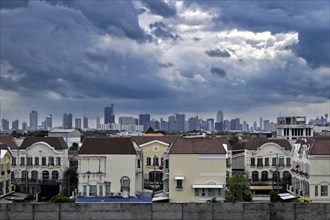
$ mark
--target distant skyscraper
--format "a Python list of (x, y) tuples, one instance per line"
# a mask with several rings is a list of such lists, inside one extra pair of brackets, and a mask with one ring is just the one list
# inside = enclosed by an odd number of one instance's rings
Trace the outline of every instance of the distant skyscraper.
[(108, 124), (115, 123), (114, 107), (114, 104), (110, 104), (110, 106), (104, 108), (104, 124)]
[(45, 122), (45, 126), (47, 130), (53, 129), (52, 128), (52, 115), (51, 114), (47, 116)]
[(119, 124), (124, 125), (134, 125), (135, 123), (135, 118), (131, 117), (123, 116), (121, 118), (120, 116), (118, 120)]
[(240, 125), (240, 119), (238, 118), (234, 119), (233, 118), (230, 122), (230, 130), (241, 130)]
[(72, 114), (70, 113), (66, 114), (68, 113), (64, 113), (63, 116), (62, 124), (64, 129), (72, 129)]
[(8, 131), (9, 129), (9, 121), (7, 119), (3, 118), (2, 121), (2, 130)]
[(147, 131), (147, 130), (150, 126), (150, 115), (148, 114), (139, 114), (139, 125), (143, 125), (143, 130), (146, 131)]
[(16, 120), (12, 121), (12, 129), (19, 129), (19, 122), (17, 118)]
[(31, 112), (30, 115), (30, 129), (34, 130), (35, 129), (38, 127), (38, 115), (37, 110), (36, 112), (35, 110)]
[(28, 127), (27, 123), (26, 122), (22, 122), (22, 130), (27, 131)]
[(83, 119), (83, 127), (84, 129), (88, 128), (88, 119), (85, 115)]
[(81, 118), (75, 118), (75, 128), (77, 129), (81, 129)]
[(100, 117), (97, 116), (96, 119), (96, 129), (101, 129)]
[(210, 131), (214, 131), (214, 119), (212, 118), (208, 119), (207, 120), (207, 130)]
[(199, 120), (197, 115), (196, 117), (192, 117), (188, 119), (188, 131), (192, 131), (200, 129), (199, 128)]
[(176, 121), (178, 124), (178, 131), (180, 132), (184, 132), (185, 130), (185, 114), (181, 114), (177, 113), (176, 116)]
[(154, 131), (158, 131), (160, 127), (159, 124), (160, 124), (158, 120), (152, 119), (150, 122), (150, 127), (153, 128)]
[(242, 124), (242, 131), (246, 131), (245, 132), (249, 130), (249, 126), (245, 120)]
[(260, 124), (259, 122), (260, 126), (260, 131), (264, 130), (263, 129), (263, 119), (264, 118), (260, 117)]
[(257, 129), (257, 123), (258, 122), (254, 121), (253, 126), (253, 130), (256, 131)]
[(215, 122), (222, 122), (224, 119), (223, 113), (220, 109), (220, 111), (218, 111), (217, 116), (217, 120), (216, 118), (217, 121)]

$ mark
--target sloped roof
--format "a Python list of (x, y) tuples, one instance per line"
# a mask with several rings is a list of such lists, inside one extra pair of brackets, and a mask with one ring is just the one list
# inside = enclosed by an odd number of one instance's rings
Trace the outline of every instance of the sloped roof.
[(136, 150), (135, 149), (132, 141), (131, 138), (125, 137), (105, 137), (91, 138), (87, 137), (84, 141), (79, 151), (78, 152), (79, 156), (81, 154), (136, 154)]
[(229, 150), (233, 150), (233, 148), (230, 143), (227, 137), (221, 137), (217, 136), (216, 138), (223, 144), (226, 144), (227, 145), (227, 149)]
[(172, 144), (170, 149), (169, 154), (226, 154), (226, 151), (222, 145), (222, 141), (218, 138), (204, 137), (199, 137), (197, 138), (184, 138), (176, 139)]
[(248, 150), (256, 150), (263, 145), (267, 143), (273, 143), (277, 144), (282, 147), (286, 150), (292, 150), (292, 146), (291, 145), (287, 139), (269, 139), (265, 137), (258, 137), (254, 138), (250, 138), (250, 139), (246, 145), (245, 144), (245, 149)]
[(168, 144), (172, 143), (173, 141), (181, 137), (182, 136), (171, 135), (168, 135), (164, 136), (135, 136), (130, 138), (137, 143), (139, 145), (140, 145), (153, 141), (157, 140), (163, 142), (167, 143)]
[(308, 153), (311, 155), (330, 155), (330, 137), (317, 137), (313, 138), (313, 143), (312, 143)]
[(40, 142), (44, 142), (48, 144), (58, 150), (61, 150), (68, 149), (68, 147), (66, 143), (62, 137), (26, 137), (20, 147), (20, 149), (25, 149), (28, 147), (29, 147), (35, 143)]
[(2, 143), (8, 146), (11, 150), (15, 150), (18, 149), (18, 145), (17, 144), (13, 139), (11, 136), (5, 135), (0, 135), (0, 143)]
[(6, 152), (9, 152), (10, 155), (12, 156), (12, 155), (7, 145), (2, 143), (0, 143), (0, 153), (1, 151), (0, 155), (1, 154), (0, 158), (4, 157), (2, 156), (5, 155)]

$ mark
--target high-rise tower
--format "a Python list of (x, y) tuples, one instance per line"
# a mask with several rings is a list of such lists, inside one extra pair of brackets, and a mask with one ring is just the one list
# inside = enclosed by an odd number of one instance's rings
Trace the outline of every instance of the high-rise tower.
[(114, 107), (114, 104), (110, 104), (110, 106), (105, 107), (104, 110), (104, 124), (108, 124), (115, 123)]

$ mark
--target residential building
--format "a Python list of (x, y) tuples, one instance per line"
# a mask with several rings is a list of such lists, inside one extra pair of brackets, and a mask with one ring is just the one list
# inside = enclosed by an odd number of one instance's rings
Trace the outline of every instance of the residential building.
[(279, 189), (279, 183), (282, 178), (290, 174), (291, 164), (292, 151), (292, 147), (288, 140), (284, 139), (273, 139), (262, 137), (258, 137), (254, 138), (250, 138), (250, 139), (245, 146), (244, 154), (245, 166), (245, 176), (251, 180), (251, 189), (254, 194), (268, 194), (271, 190), (275, 189), (275, 190)]
[(114, 104), (110, 104), (110, 106), (105, 107), (104, 110), (104, 124), (110, 124), (115, 123), (114, 107)]
[(219, 111), (218, 112), (216, 118), (216, 122), (223, 122), (224, 118), (223, 112), (221, 110)]
[(139, 125), (142, 125), (143, 127), (143, 131), (147, 131), (150, 126), (150, 115), (148, 114), (139, 114)]
[(296, 140), (300, 137), (312, 137), (314, 136), (313, 131), (313, 125), (307, 125), (306, 122), (306, 117), (304, 116), (286, 116), (284, 117), (278, 117), (277, 120), (277, 137), (285, 138), (289, 140), (294, 142)]
[(83, 119), (83, 127), (84, 129), (88, 129), (89, 128), (88, 123), (88, 117), (84, 116)]
[(2, 129), (0, 130), (5, 131), (9, 131), (9, 121), (7, 119), (3, 118), (1, 122), (2, 126)]
[(71, 129), (73, 128), (72, 123), (72, 114), (70, 113), (65, 113), (64, 112), (63, 117), (62, 123), (63, 129)]
[(30, 129), (32, 130), (36, 130), (38, 126), (38, 112), (34, 110), (30, 113)]
[(22, 130), (27, 131), (28, 127), (27, 123), (26, 122), (22, 122)]
[(15, 130), (19, 129), (19, 122), (16, 118), (16, 120), (12, 121), (12, 129)]
[(12, 192), (11, 181), (11, 172), (12, 154), (6, 144), (0, 143), (0, 196)]
[(81, 125), (81, 118), (75, 118), (75, 129), (81, 129), (82, 128)]
[(310, 198), (314, 203), (330, 203), (330, 138), (328, 135), (327, 137), (299, 138), (294, 145), (293, 153), (292, 172), (292, 185), (288, 187), (288, 191), (298, 196), (302, 196)]
[(215, 197), (218, 200), (224, 200), (224, 195), (226, 183), (226, 151), (222, 143), (216, 138), (206, 137), (195, 137), (193, 138), (180, 138), (175, 140), (170, 146), (168, 151), (164, 156), (164, 193), (168, 194), (169, 202), (174, 203), (199, 202), (204, 202)]
[(100, 117), (97, 116), (96, 119), (96, 128), (97, 130), (101, 129)]
[(121, 116), (123, 117), (119, 117), (119, 124), (124, 125), (135, 125), (135, 119), (134, 117), (126, 116)]
[(61, 137), (26, 137), (23, 141), (18, 150), (13, 151), (14, 157), (12, 165), (14, 176), (14, 183), (19, 184), (32, 194), (37, 194), (39, 199), (49, 199), (53, 196), (61, 193), (64, 185), (63, 178), (64, 180), (64, 173), (68, 167), (68, 146)]
[(68, 146), (70, 147), (74, 144), (72, 143), (77, 143), (80, 147), (81, 143), (81, 133), (79, 130), (73, 129), (54, 129), (48, 132), (48, 134), (49, 137), (62, 137)]
[(214, 125), (214, 119), (213, 118), (209, 118), (208, 120), (207, 118), (207, 129), (205, 130), (213, 132), (215, 130)]
[(46, 122), (45, 125), (46, 130), (48, 130), (52, 129), (52, 114), (51, 114), (47, 116), (45, 122)]
[(86, 197), (127, 197), (141, 195), (142, 191), (142, 167), (139, 147), (130, 138), (118, 137), (112, 138), (86, 138), (83, 143), (78, 153), (78, 187), (79, 195)]

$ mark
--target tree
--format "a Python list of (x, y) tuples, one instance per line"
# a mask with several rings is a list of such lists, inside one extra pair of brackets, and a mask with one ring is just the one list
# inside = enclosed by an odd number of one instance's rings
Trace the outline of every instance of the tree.
[(251, 201), (252, 199), (252, 194), (249, 185), (249, 180), (242, 174), (244, 173), (237, 173), (230, 177), (227, 181), (227, 190), (225, 194), (225, 199), (227, 202), (246, 201)]
[(77, 189), (78, 183), (77, 167), (71, 167), (67, 169), (64, 174), (64, 177), (66, 181), (66, 185), (63, 190), (63, 194), (66, 195), (70, 196), (71, 192)]
[(151, 127), (149, 127), (146, 132), (147, 133), (154, 133), (154, 129)]

